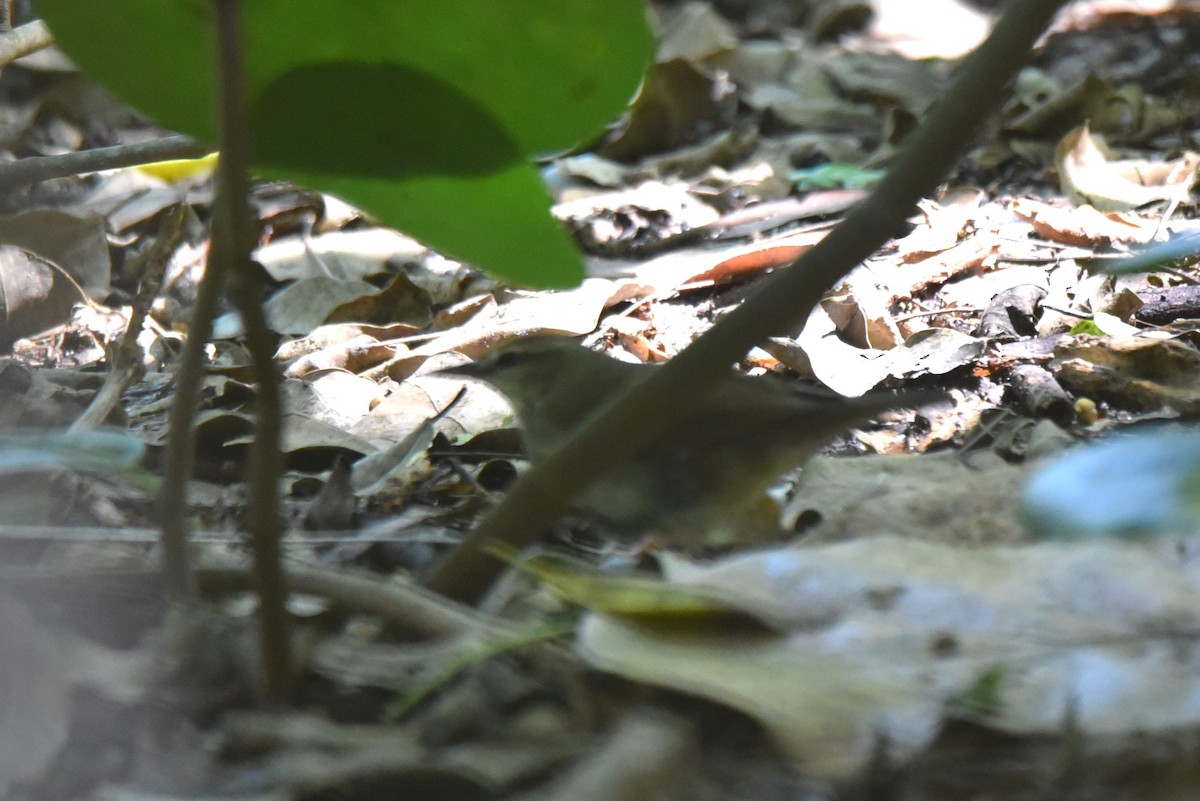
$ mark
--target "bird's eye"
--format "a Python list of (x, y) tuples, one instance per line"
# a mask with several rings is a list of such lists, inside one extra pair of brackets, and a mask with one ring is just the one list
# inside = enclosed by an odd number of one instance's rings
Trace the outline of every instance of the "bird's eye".
[(495, 366), (499, 368), (505, 369), (513, 367), (519, 364), (521, 360), (520, 354), (516, 352), (510, 351), (498, 355), (495, 361)]

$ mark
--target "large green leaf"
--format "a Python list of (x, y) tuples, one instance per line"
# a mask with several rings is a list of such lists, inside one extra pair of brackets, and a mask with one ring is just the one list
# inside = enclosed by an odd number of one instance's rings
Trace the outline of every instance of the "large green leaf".
[[(561, 286), (579, 280), (578, 256), (547, 210), (549, 201), (527, 157), (570, 145), (614, 119), (630, 98), (653, 51), (642, 0), (342, 0), (249, 0), (243, 4), (249, 90), (257, 132), (255, 153), (261, 170), (338, 194), (404, 231), (512, 281)], [(212, 142), (215, 132), (212, 27), (207, 0), (109, 0), (101, 14), (70, 0), (37, 0), (36, 5), (63, 47), (85, 71), (165, 125)]]

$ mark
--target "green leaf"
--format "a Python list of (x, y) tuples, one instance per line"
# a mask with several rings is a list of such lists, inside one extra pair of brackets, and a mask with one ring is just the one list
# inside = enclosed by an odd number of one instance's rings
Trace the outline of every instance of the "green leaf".
[(1069, 332), (1072, 336), (1079, 335), (1087, 335), (1102, 336), (1106, 333), (1098, 326), (1094, 320), (1089, 320), (1085, 319), (1080, 321), (1071, 328)]
[(807, 168), (792, 170), (791, 178), (797, 188), (802, 191), (842, 188), (868, 188), (879, 182), (884, 174), (884, 170), (864, 168), (849, 164), (833, 162)]
[[(307, 169), (352, 177), (397, 179), (431, 175), (486, 175), (522, 161), (521, 148), (485, 106), (438, 77), (405, 65), (344, 61), (306, 64), (285, 72), (264, 88), (256, 99), (253, 120), (258, 161), (282, 169)], [(423, 108), (422, 127), (413, 126), (409, 109)], [(303, 137), (290, 126), (297, 120), (305, 120)], [(330, 125), (330, 120), (354, 119), (354, 126)]]
[(740, 623), (759, 628), (755, 620), (715, 598), (702, 587), (689, 587), (665, 581), (656, 576), (609, 574), (562, 554), (542, 553), (526, 557), (500, 543), (494, 543), (488, 549), (493, 555), (504, 560), (548, 586), (565, 599), (591, 611), (668, 624), (672, 622), (701, 623), (706, 622), (723, 624)]
[(967, 690), (952, 702), (952, 707), (956, 714), (974, 719), (996, 718), (1002, 711), (1002, 705), (1004, 685), (1009, 678), (1009, 671), (1003, 665), (995, 665), (984, 670)]
[[(548, 213), (549, 199), (529, 158), (536, 153), (569, 147), (617, 117), (634, 92), (654, 49), (642, 0), (491, 0), (441, 0), (435, 3), (392, 0), (257, 0), (243, 4), (248, 92), (258, 130), (255, 151), (261, 169), (340, 196), (435, 247), (515, 282), (557, 286), (576, 283), (582, 275), (577, 252)], [(216, 131), (212, 24), (207, 0), (111, 0), (100, 15), (69, 0), (37, 0), (36, 5), (62, 46), (86, 72), (165, 125), (211, 142)]]
[[(577, 253), (547, 211), (549, 198), (536, 172), (510, 134), (482, 104), (436, 76), (403, 65), (354, 62), (327, 62), (297, 67), (264, 88), (255, 105), (256, 159), (266, 173), (317, 187), (344, 197), (425, 242), (450, 242), (443, 248), (510, 281), (540, 286), (573, 286), (584, 277)], [(304, 138), (293, 135), (295, 119), (310, 119)], [(355, 120), (353, 127), (316, 124), (320, 120)], [(415, 108), (423, 109), (421, 127), (412, 125), (411, 112)]]

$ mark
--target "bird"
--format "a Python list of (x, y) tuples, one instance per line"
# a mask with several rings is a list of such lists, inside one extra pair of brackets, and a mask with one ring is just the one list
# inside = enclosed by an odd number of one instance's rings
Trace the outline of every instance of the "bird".
[[(644, 541), (651, 538), (666, 544), (721, 546), (777, 540), (787, 536), (778, 523), (778, 511), (766, 492), (787, 471), (799, 465), (837, 435), (887, 409), (923, 405), (945, 396), (942, 392), (877, 393), (855, 398), (798, 393), (781, 380), (748, 376), (732, 371), (722, 376), (696, 409), (673, 421), (627, 461), (601, 474), (573, 503), (571, 510), (625, 541)], [(437, 374), (484, 382), (505, 396), (512, 404), (530, 462), (536, 464), (558, 448), (580, 425), (633, 384), (655, 371), (658, 366), (620, 361), (559, 336), (540, 334), (515, 338), (491, 350), (476, 361), (439, 370)]]

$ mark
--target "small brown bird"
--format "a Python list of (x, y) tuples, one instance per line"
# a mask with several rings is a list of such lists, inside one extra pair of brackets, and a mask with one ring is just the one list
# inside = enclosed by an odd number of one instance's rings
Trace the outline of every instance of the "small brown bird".
[[(783, 534), (765, 491), (786, 471), (800, 464), (836, 435), (888, 408), (919, 405), (944, 397), (939, 393), (920, 392), (903, 395), (876, 394), (854, 399), (805, 396), (772, 379), (750, 377), (730, 372), (710, 393), (699, 408), (674, 422), (632, 459), (601, 475), (573, 504), (574, 510), (607, 526), (628, 540), (655, 535), (671, 543), (717, 545), (779, 539)], [(493, 350), (478, 361), (438, 372), (484, 381), (505, 395), (514, 407), (530, 457), (535, 463), (556, 449), (577, 425), (656, 367), (617, 361), (563, 338), (542, 335), (520, 338)]]

